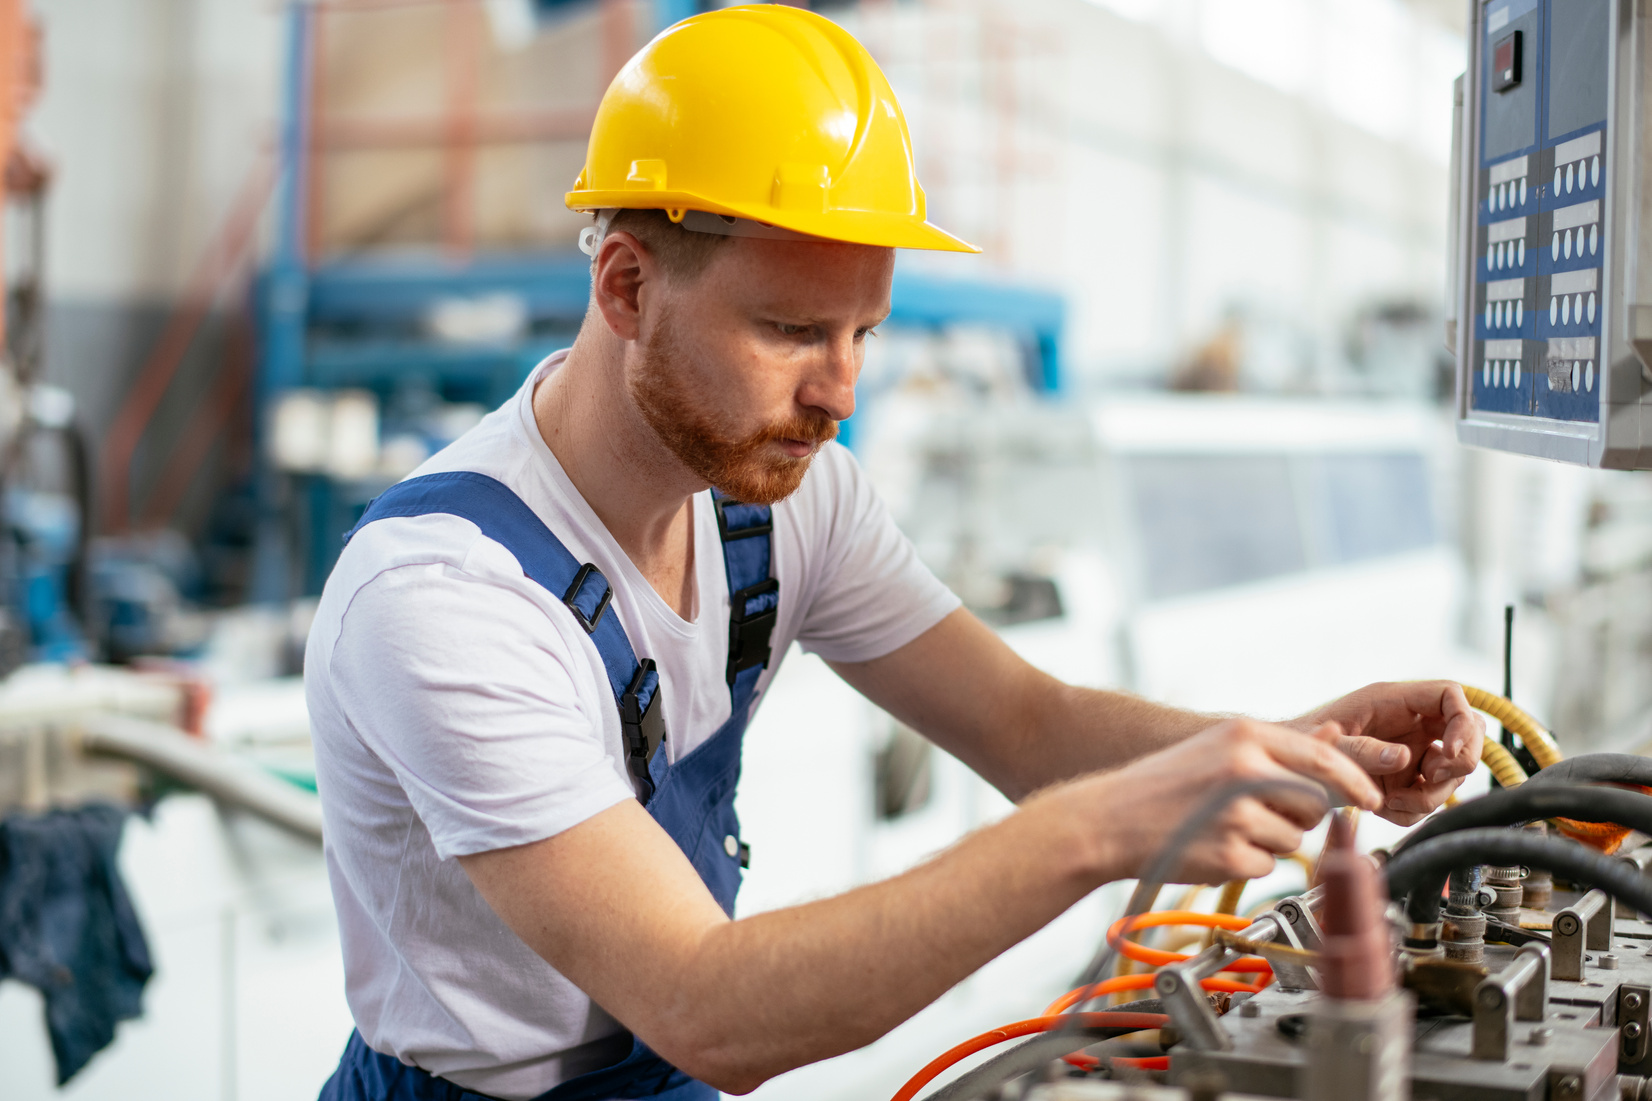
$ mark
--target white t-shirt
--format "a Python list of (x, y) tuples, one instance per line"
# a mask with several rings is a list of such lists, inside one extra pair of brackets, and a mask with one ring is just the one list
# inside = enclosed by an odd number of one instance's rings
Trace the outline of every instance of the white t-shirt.
[[(617, 707), (597, 649), (558, 598), (527, 578), (511, 553), (462, 518), (437, 514), (377, 520), (354, 536), (328, 579), (309, 638), (304, 670), (325, 822), (326, 857), (340, 924), (349, 1006), (367, 1044), (469, 1088), (506, 1099), (525, 1099), (624, 1055), (628, 1041), (617, 1022), (517, 938), (482, 899), (454, 857), (536, 841), (556, 834), (635, 794), (624, 764)], [(594, 562), (613, 587), (612, 605), (638, 654), (658, 663), (672, 761), (709, 738), (731, 714), (725, 671), (730, 598), (710, 492), (694, 497), (696, 618), (686, 622), (651, 588), (578, 493), (537, 431), (532, 412), (533, 387), (567, 355), (561, 351), (541, 364), (515, 396), (414, 474), (466, 469), (495, 477), (519, 496), (581, 562)], [(758, 703), (792, 640), (828, 659), (852, 662), (880, 657), (915, 638), (957, 607), (959, 601), (921, 564), (844, 448), (824, 447), (795, 495), (774, 508), (772, 568), (781, 590), (771, 665), (758, 684)]]

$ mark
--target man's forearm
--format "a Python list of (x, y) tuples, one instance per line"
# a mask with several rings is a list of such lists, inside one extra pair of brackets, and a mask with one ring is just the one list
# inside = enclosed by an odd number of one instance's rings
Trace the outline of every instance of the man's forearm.
[(923, 635), (885, 657), (864, 663), (832, 663), (834, 669), (858, 690), (956, 756), (1015, 801), (1057, 780), (1119, 766), (1174, 744), (1220, 721), (1222, 716), (1203, 715), (1152, 703), (1128, 694), (1069, 686), (1028, 664), (974, 616), (960, 608)]
[(1044, 798), (901, 876), (836, 897), (727, 923), (710, 930), (680, 974), (659, 984), (667, 1002), (656, 1028), (672, 1036), (671, 1051), (694, 1076), (740, 1093), (789, 1069), (858, 1048), (885, 1034), (1002, 952), (1049, 922), (1109, 877), (1055, 799)]
[(1171, 708), (1127, 693), (1071, 686), (1048, 677), (1042, 691), (1029, 694), (1042, 705), (1029, 707), (1026, 725), (1020, 734), (1014, 760), (998, 766), (1006, 774), (1003, 781), (990, 776), (989, 780), (1015, 798), (1005, 786), (1005, 781), (1018, 787), (1022, 795), (1057, 781), (1090, 772), (1117, 768), (1175, 744), (1230, 717)]

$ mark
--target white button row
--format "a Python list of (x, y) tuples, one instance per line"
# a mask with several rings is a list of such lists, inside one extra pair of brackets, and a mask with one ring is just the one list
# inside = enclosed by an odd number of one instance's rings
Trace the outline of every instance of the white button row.
[(1601, 161), (1598, 154), (1587, 161), (1579, 161), (1563, 166), (1556, 164), (1553, 195), (1569, 194), (1578, 188), (1599, 186), (1601, 171)]
[(1487, 263), (1488, 270), (1499, 270), (1509, 267), (1519, 268), (1524, 266), (1526, 250), (1526, 244), (1524, 238), (1517, 241), (1504, 241), (1488, 246)]
[[(1592, 392), (1595, 379), (1595, 369), (1592, 361), (1572, 361), (1570, 375), (1570, 388), (1572, 392)], [(1551, 391), (1555, 388), (1553, 378), (1545, 373), (1546, 384)]]
[(1517, 328), (1523, 324), (1523, 301), (1517, 300), (1504, 302), (1490, 302), (1486, 304), (1485, 324), (1488, 329)]
[[(1573, 231), (1569, 229), (1562, 234), (1557, 232), (1553, 236), (1551, 246), (1551, 257), (1557, 261), (1563, 258), (1571, 258), (1574, 250)], [(1577, 230), (1576, 254), (1580, 257), (1584, 255), (1586, 235), (1588, 255), (1597, 255), (1599, 243), (1598, 224), (1589, 226), (1586, 234), (1581, 226)]]
[[(1582, 294), (1552, 297), (1549, 313), (1550, 324), (1570, 325), (1575, 320), (1579, 324), (1585, 323), (1585, 316), (1588, 324), (1593, 324), (1596, 318), (1597, 310), (1596, 294), (1590, 292), (1586, 301)], [(1492, 315), (1488, 309), (1488, 317)]]
[(1484, 388), (1509, 388), (1521, 386), (1522, 366), (1519, 360), (1488, 360), (1484, 361), (1482, 378)]
[(1493, 213), (1524, 205), (1527, 201), (1528, 193), (1528, 182), (1523, 178), (1516, 181), (1509, 181), (1491, 188), (1487, 201), (1488, 210)]

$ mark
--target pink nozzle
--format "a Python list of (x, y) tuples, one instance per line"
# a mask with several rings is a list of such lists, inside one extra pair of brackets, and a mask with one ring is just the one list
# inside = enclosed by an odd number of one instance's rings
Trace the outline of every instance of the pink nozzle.
[(1324, 935), (1321, 972), (1323, 993), (1330, 998), (1346, 1000), (1370, 1000), (1383, 997), (1393, 989), (1393, 976), (1377, 873), (1369, 860), (1354, 849), (1352, 829), (1343, 815), (1333, 814), (1321, 865), (1321, 882), (1326, 890), (1319, 917)]

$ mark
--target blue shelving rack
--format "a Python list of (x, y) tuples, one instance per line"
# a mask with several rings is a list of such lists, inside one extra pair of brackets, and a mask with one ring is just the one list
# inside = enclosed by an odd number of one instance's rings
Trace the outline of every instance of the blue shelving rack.
[[(570, 342), (584, 314), (589, 294), (588, 261), (578, 251), (481, 253), (460, 261), (441, 254), (392, 253), (325, 260), (308, 255), (306, 195), (310, 170), (313, 4), (300, 2), (289, 5), (283, 127), (273, 247), (257, 286), (260, 355), (256, 396), (260, 432), (283, 393), (297, 387), (370, 389), (383, 397), (416, 378), (447, 399), (496, 406), (509, 397), (544, 356)], [(340, 549), (340, 539), (378, 487), (368, 483), (341, 483), (324, 476), (283, 474), (269, 466), (260, 445), (260, 513), (251, 586), (254, 600), (277, 601), (319, 590)], [(896, 268), (890, 326), (939, 329), (962, 323), (999, 327), (1012, 333), (1028, 351), (1029, 380), (1037, 390), (1055, 393), (1061, 390), (1064, 301), (1058, 294), (1011, 284), (948, 278)], [(451, 344), (421, 337), (420, 321), (437, 301), (509, 294), (525, 306), (528, 321), (522, 337), (502, 344)], [(662, 26), (697, 11), (696, 0), (656, 0), (656, 14)]]

